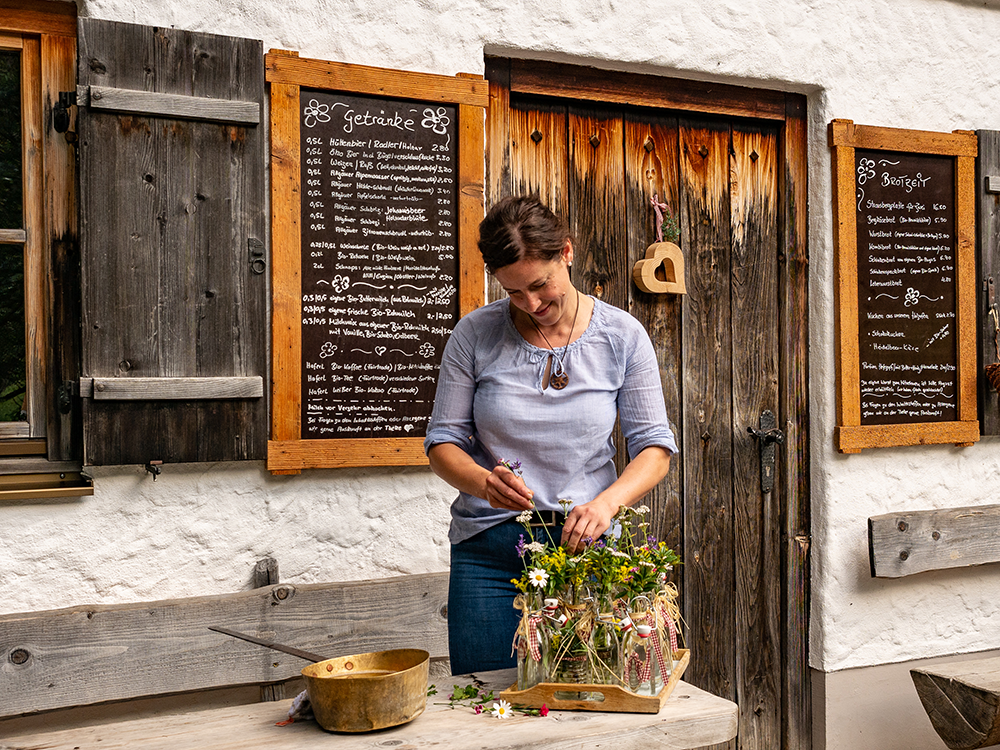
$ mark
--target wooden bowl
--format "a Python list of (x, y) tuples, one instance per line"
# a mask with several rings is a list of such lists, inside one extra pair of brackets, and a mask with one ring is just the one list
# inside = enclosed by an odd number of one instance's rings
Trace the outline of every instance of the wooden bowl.
[(425, 710), (428, 685), (429, 653), (423, 650), (411, 649), (398, 649), (339, 657), (315, 663), (302, 670), (313, 712), (320, 726), (331, 732), (366, 732), (408, 723)]

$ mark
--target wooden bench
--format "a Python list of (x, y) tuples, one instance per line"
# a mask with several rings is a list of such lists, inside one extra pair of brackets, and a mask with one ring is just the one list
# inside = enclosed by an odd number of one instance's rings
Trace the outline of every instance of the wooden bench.
[(440, 573), (355, 582), (304, 585), (278, 584), (234, 594), (133, 604), (88, 606), (0, 616), (0, 719), (75, 706), (234, 686), (279, 684), (297, 678), (307, 661), (208, 630), (210, 626), (220, 626), (328, 656), (409, 647), (426, 649), (433, 658), (444, 659), (448, 656), (446, 611), (448, 574)]
[(974, 750), (1000, 744), (1000, 657), (963, 661), (931, 668), (911, 670), (911, 677), (921, 701), (935, 729), (951, 750)]
[[(293, 691), (277, 702), (207, 705), (201, 700), (216, 687), (284, 685), (298, 679), (305, 660), (211, 631), (210, 626), (223, 627), (331, 657), (345, 654), (406, 647), (425, 648), (442, 668), (447, 654), (447, 574), (426, 574), (357, 582), (295, 586), (281, 583), (237, 594), (114, 606), (91, 606), (0, 616), (0, 750), (43, 748), (50, 750), (226, 750), (267, 747), (271, 750), (323, 749), (333, 740), (341, 750), (358, 750), (378, 746), (577, 750), (581, 747), (613, 745), (621, 750), (645, 750), (649, 747), (687, 750), (728, 741), (737, 734), (737, 705), (681, 681), (659, 714), (634, 714), (553, 712), (548, 718), (521, 716), (501, 723), (466, 708), (452, 710), (447, 697), (454, 685), (476, 684), (498, 692), (514, 684), (516, 669), (453, 678), (448, 671), (431, 669), (438, 697), (429, 699), (425, 713), (409, 724), (380, 731), (375, 740), (368, 734), (329, 736), (314, 721), (277, 726), (287, 716)], [(181, 706), (136, 713), (143, 696), (161, 696), (160, 702), (189, 696), (194, 698)], [(47, 719), (75, 711), (89, 714), (79, 720), (51, 722)]]

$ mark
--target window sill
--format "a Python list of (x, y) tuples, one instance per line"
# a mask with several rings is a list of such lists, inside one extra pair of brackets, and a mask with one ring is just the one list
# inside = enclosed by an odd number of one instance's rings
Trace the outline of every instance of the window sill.
[(0, 475), (0, 502), (31, 500), (46, 500), (55, 498), (88, 496), (94, 494), (93, 481), (90, 477), (78, 471), (50, 471), (46, 473), (24, 473)]

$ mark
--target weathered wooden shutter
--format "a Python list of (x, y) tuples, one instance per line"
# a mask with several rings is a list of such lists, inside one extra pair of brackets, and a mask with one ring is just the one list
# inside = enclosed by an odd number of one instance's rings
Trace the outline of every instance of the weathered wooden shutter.
[(264, 377), (267, 372), (264, 173), (263, 60), (261, 41), (86, 19), (79, 20), (78, 86), (82, 300), (82, 376), (85, 464), (93, 465), (257, 459), (265, 456), (267, 429)]

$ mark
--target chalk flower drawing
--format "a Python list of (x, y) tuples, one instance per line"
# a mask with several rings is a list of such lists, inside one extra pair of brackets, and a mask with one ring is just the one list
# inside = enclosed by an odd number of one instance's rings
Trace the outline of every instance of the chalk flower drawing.
[(435, 347), (428, 342), (424, 342), (419, 348), (419, 354), (426, 358), (434, 357), (435, 351)]
[(450, 119), (447, 115), (445, 107), (441, 107), (436, 110), (427, 107), (423, 112), (424, 118), (422, 122), (422, 126), (430, 129), (434, 132), (441, 135), (445, 135), (447, 125), (450, 124)]
[(867, 180), (875, 177), (875, 171), (874, 169), (875, 163), (872, 159), (864, 158), (859, 161), (857, 182), (861, 185), (865, 184)]
[(904, 305), (908, 307), (918, 304), (920, 295), (916, 289), (911, 287), (906, 290)]
[(348, 277), (343, 275), (337, 275), (332, 280), (332, 290), (338, 293), (341, 293), (347, 289), (350, 285), (350, 281)]
[(320, 358), (327, 358), (333, 356), (337, 350), (338, 347), (330, 342), (325, 342), (321, 347), (319, 354)]
[(303, 109), (304, 123), (307, 127), (311, 128), (320, 122), (325, 123), (330, 121), (329, 106), (325, 104), (321, 104), (315, 99), (311, 99), (305, 108)]

